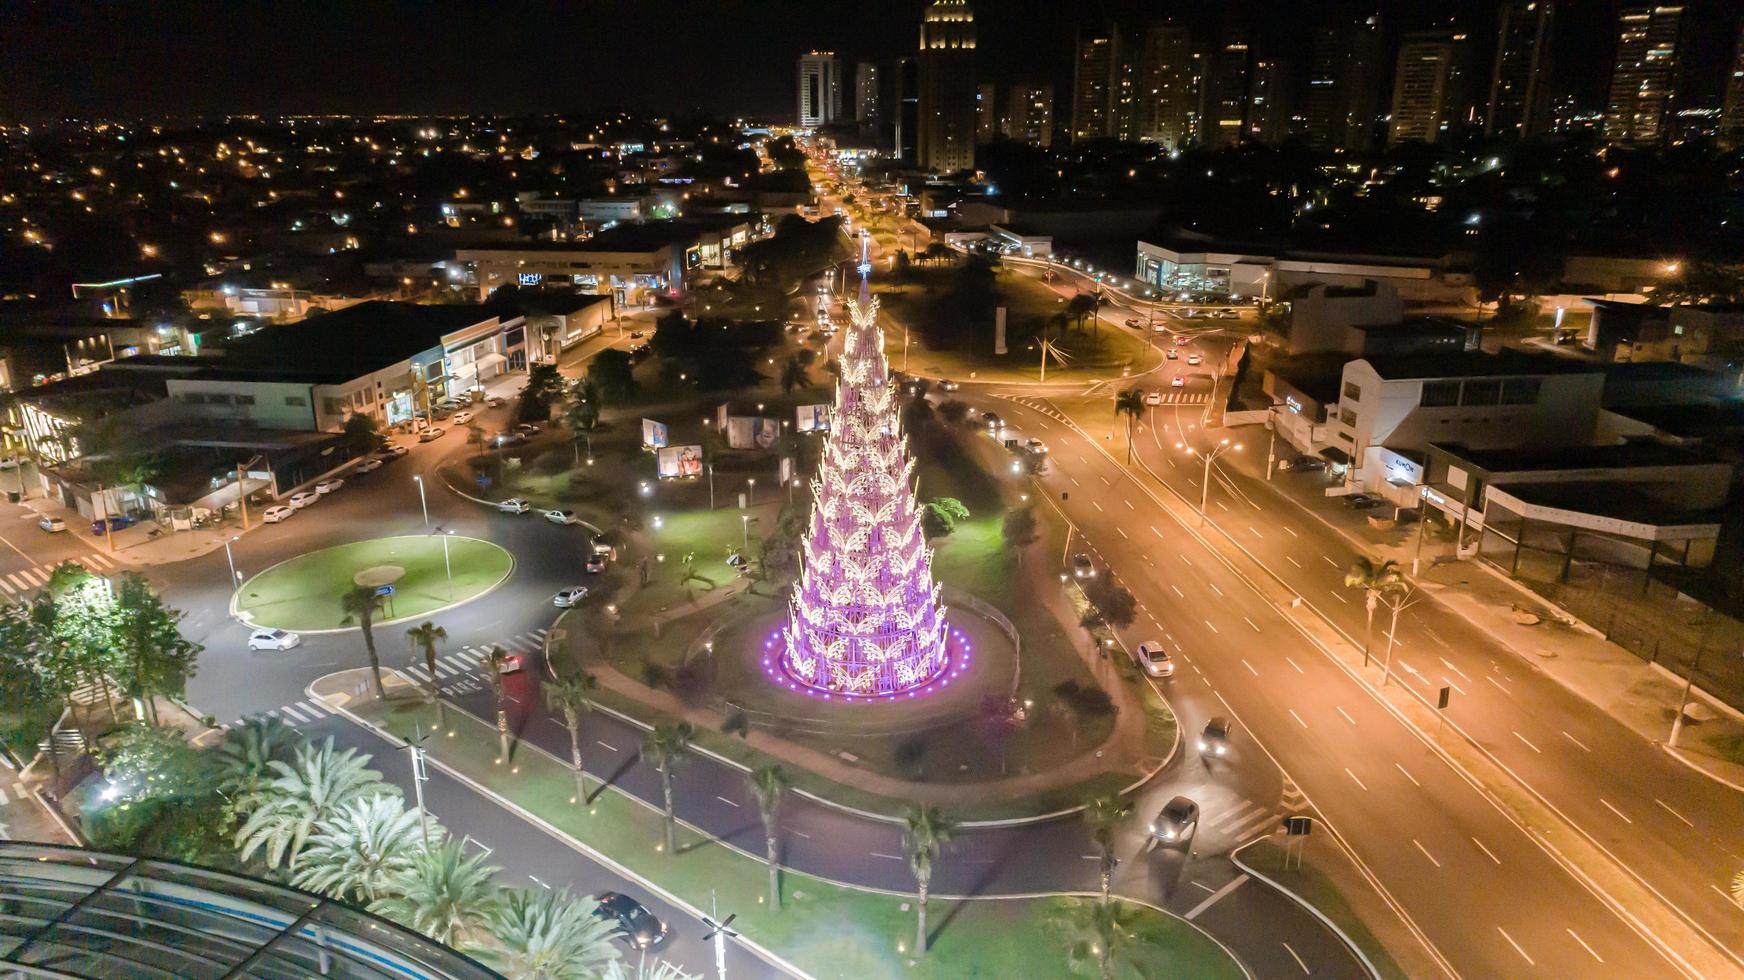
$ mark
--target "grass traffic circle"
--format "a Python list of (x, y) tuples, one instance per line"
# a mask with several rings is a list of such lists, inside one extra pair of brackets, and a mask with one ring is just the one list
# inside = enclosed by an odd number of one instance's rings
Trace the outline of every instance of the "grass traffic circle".
[[(236, 597), (236, 611), (258, 626), (304, 631), (348, 628), (340, 599), (362, 577), (374, 582), (387, 567), (399, 572), (377, 618), (381, 622), (419, 616), (479, 596), (504, 580), (513, 569), (513, 559), (504, 548), (476, 538), (448, 536), (448, 563), (445, 564), (443, 539), (433, 534), (372, 539), (321, 549), (282, 562), (244, 582)], [(452, 590), (446, 568), (452, 566)]]

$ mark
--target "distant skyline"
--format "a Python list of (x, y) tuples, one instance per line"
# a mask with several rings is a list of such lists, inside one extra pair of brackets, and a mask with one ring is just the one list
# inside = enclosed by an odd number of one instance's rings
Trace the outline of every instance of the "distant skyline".
[[(793, 114), (795, 58), (810, 48), (833, 49), (852, 60), (891, 58), (914, 50), (923, 0), (591, 0), (587, 3), (527, 2), (342, 3), (293, 0), (262, 4), (180, 0), (115, 5), (84, 0), (0, 0), (0, 119), (39, 121), (65, 116), (170, 116), (260, 112), (390, 112), (427, 113), (572, 111), (616, 106), (673, 113), (752, 114), (784, 122)], [(1235, 0), (1219, 5), (1107, 0), (975, 0), (983, 81), (1035, 77), (1066, 82), (1075, 31), (1172, 14), (1211, 36), (1219, 10), (1244, 11), (1283, 47), (1301, 20), (1321, 12), (1379, 10), (1390, 31), (1417, 26), (1443, 12), (1460, 10), (1479, 31), (1489, 31), (1495, 4), (1476, 0), (1285, 3), (1280, 0)], [(1616, 0), (1559, 6), (1559, 50), (1564, 66), (1598, 97), (1608, 74)]]

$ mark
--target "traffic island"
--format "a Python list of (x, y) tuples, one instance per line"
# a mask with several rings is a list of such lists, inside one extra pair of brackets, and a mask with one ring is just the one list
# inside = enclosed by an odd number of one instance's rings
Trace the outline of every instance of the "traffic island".
[[(914, 978), (1097, 976), (1098, 961), (1073, 962), (1073, 946), (1094, 936), (1091, 914), (1095, 901), (1079, 895), (996, 900), (934, 895), (929, 906), (930, 951), (919, 956), (914, 949), (916, 911), (913, 896), (867, 890), (783, 869), (780, 911), (769, 905), (767, 865), (681, 821), (676, 853), (664, 853), (662, 815), (649, 805), (590, 778), (587, 803), (578, 805), (574, 771), (534, 745), (521, 743), (512, 766), (499, 762), (494, 728), (450, 706), (446, 717), (456, 736), (429, 742), (428, 760), (572, 848), (632, 878), (698, 917), (713, 899), (722, 913), (736, 913), (735, 927), (755, 952), (815, 977)], [(1221, 946), (1189, 922), (1147, 906), (1121, 901), (1125, 940), (1116, 953), (1116, 977), (1182, 976), (1240, 979), (1245, 971)], [(360, 723), (400, 738), (437, 727), (436, 706), (414, 699), (375, 701), (357, 670), (318, 679), (311, 692)]]
[(423, 617), (481, 596), (505, 581), (513, 570), (514, 560), (505, 549), (481, 539), (451, 535), (415, 535), (380, 538), (330, 547), (288, 559), (245, 581), (233, 598), (232, 614), (255, 626), (310, 632), (332, 631), (355, 626), (347, 621), (340, 597), (353, 587), (373, 587), (384, 598), (376, 626)]

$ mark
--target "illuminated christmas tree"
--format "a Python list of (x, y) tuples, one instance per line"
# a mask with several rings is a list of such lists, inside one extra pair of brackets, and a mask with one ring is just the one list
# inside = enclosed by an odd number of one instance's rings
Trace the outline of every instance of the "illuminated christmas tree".
[(911, 694), (939, 678), (947, 668), (947, 627), (914, 492), (913, 473), (876, 317), (878, 307), (867, 286), (870, 266), (862, 254), (860, 296), (849, 304), (852, 323), (845, 337), (832, 421), (818, 477), (812, 483), (814, 504), (809, 531), (803, 542), (803, 566), (782, 638), (781, 665), (787, 675), (805, 686), (836, 696), (875, 697)]

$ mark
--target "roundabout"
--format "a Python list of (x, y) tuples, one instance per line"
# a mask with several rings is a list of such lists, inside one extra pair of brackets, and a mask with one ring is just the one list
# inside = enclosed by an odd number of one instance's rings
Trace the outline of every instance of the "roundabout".
[(313, 551), (286, 560), (244, 581), (232, 598), (232, 614), (254, 626), (279, 628), (308, 633), (355, 628), (355, 621), (349, 624), (340, 598), (352, 588), (375, 588), (383, 599), (375, 625), (423, 617), (484, 595), (507, 579), (515, 564), (507, 550), (482, 539), (454, 536), (406, 535), (353, 542)]

